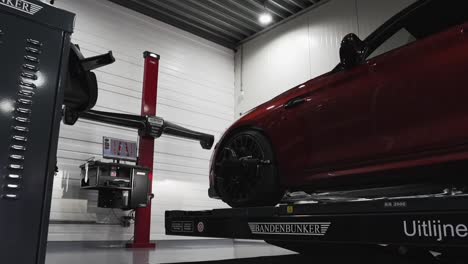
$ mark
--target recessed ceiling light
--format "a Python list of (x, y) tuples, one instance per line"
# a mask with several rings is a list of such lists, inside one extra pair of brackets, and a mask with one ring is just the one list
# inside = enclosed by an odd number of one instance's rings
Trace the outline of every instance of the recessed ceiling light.
[(266, 13), (261, 13), (259, 17), (259, 21), (262, 25), (266, 25), (271, 23), (273, 19), (271, 15), (272, 14)]

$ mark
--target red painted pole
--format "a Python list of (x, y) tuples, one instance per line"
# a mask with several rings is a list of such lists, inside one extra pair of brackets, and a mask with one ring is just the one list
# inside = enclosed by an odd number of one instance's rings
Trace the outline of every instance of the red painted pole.
[[(160, 55), (146, 51), (144, 54), (145, 63), (144, 64), (144, 73), (142, 99), (141, 116), (156, 116), (157, 91), (159, 67), (159, 63)], [(132, 244), (128, 244), (127, 246), (133, 248), (155, 248), (155, 243), (150, 243), (151, 221), (151, 201), (146, 208), (136, 208), (134, 234), (134, 240)], [(139, 141), (138, 165), (144, 167), (150, 168), (149, 179), (149, 185), (150, 194), (152, 191), (153, 172), (154, 150), (154, 137), (140, 136)]]

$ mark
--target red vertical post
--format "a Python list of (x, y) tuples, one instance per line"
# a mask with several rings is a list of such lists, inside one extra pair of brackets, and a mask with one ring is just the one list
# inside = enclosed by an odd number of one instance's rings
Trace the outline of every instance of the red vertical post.
[[(144, 73), (142, 97), (141, 114), (143, 116), (156, 116), (157, 91), (158, 83), (159, 63), (160, 55), (146, 51), (144, 54)], [(146, 208), (136, 208), (134, 234), (134, 242), (127, 247), (136, 248), (155, 248), (155, 244), (150, 242), (151, 220), (151, 201)], [(140, 136), (139, 140), (138, 163), (139, 166), (150, 168), (149, 179), (149, 186), (150, 194), (152, 191), (153, 172), (154, 150), (154, 138), (147, 136)]]

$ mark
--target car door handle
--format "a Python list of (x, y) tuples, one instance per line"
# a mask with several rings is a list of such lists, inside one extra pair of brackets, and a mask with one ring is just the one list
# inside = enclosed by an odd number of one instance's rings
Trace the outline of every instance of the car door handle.
[(305, 102), (306, 101), (305, 98), (297, 98), (293, 99), (287, 102), (284, 106), (285, 109), (287, 109), (295, 107)]

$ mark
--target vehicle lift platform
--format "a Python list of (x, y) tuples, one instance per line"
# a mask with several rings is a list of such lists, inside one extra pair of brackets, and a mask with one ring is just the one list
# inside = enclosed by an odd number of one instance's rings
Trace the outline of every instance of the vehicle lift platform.
[[(310, 254), (317, 262), (319, 255), (327, 264), (332, 259), (340, 258), (348, 263), (353, 254), (362, 264), (365, 256), (383, 256), (379, 258), (373, 258), (371, 262), (386, 263), (392, 257), (401, 256), (401, 261), (392, 260), (391, 263), (468, 263), (468, 194), (443, 193), (439, 194), (384, 198), (329, 201), (301, 201), (269, 207), (218, 209), (203, 211), (166, 211), (165, 216), (166, 235), (263, 240), (268, 243), (300, 253), (310, 262)], [(250, 263), (247, 259), (239, 259), (221, 263)], [(271, 256), (263, 263), (276, 263)], [(297, 255), (291, 255), (295, 263), (303, 263), (297, 260)], [(261, 263), (260, 259), (252, 259), (252, 263)]]

